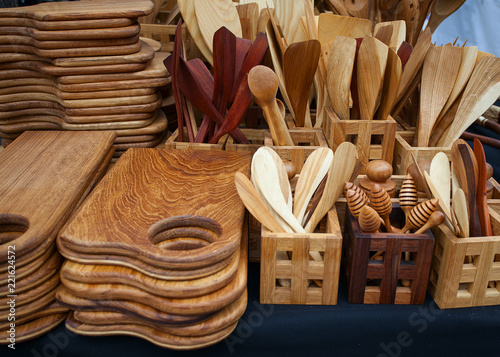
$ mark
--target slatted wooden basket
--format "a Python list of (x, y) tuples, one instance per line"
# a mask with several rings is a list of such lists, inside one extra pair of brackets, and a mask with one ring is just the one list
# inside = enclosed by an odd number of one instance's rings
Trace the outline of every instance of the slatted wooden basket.
[[(337, 301), (338, 286), (341, 260), (342, 239), (336, 209), (332, 208), (328, 213), (326, 218), (322, 221), (317, 232), (310, 234), (299, 234), (273, 233), (262, 227), (260, 294), (260, 304), (298, 304), (321, 305), (335, 305)], [(318, 251), (323, 257), (323, 261), (319, 262), (310, 260), (308, 251)], [(292, 255), (290, 260), (277, 259), (277, 251), (285, 251)], [(277, 279), (282, 279), (290, 283), (289, 287), (281, 286)]]

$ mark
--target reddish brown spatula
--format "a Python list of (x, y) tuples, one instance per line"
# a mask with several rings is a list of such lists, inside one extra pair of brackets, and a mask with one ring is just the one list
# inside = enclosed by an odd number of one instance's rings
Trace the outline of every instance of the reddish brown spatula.
[(477, 161), (479, 174), (477, 185), (477, 191), (476, 195), (477, 199), (477, 206), (478, 210), (482, 236), (492, 236), (492, 230), (486, 195), (487, 171), (486, 164), (486, 160), (485, 156), (484, 149), (481, 143), (478, 139), (474, 139), (474, 153)]

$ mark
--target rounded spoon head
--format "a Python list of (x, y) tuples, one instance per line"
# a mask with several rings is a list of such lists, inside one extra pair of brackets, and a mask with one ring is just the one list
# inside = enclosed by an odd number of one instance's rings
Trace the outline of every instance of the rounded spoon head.
[(255, 100), (260, 107), (262, 102), (262, 104), (267, 105), (271, 103), (276, 100), (276, 95), (278, 88), (279, 82), (278, 78), (276, 74), (273, 70), (268, 67), (261, 65), (257, 65), (250, 70), (248, 74), (248, 84), (251, 91), (253, 95)]

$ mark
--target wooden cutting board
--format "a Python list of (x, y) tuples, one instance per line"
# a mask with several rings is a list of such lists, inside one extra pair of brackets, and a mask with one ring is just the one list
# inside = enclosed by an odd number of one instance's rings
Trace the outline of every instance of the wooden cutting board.
[[(23, 279), (29, 276), (41, 268), (44, 263), (53, 255), (54, 251), (54, 247), (51, 249), (41, 250), (36, 254), (32, 254), (28, 256), (24, 257), (16, 258), (16, 279)], [(0, 285), (4, 285), (8, 283), (8, 264), (2, 264), (1, 268), (0, 277)]]
[(232, 333), (236, 327), (237, 322), (213, 334), (196, 337), (191, 337), (179, 336), (163, 333), (153, 328), (130, 324), (124, 325), (119, 324), (117, 325), (101, 326), (84, 324), (75, 321), (70, 315), (66, 322), (66, 327), (75, 333), (88, 336), (98, 336), (127, 335), (142, 338), (161, 347), (173, 349), (184, 350), (198, 349), (212, 345), (224, 339)]
[(0, 45), (0, 53), (24, 53), (37, 55), (41, 57), (48, 58), (82, 57), (105, 55), (124, 55), (138, 52), (141, 48), (141, 41), (127, 45), (123, 45), (100, 47), (90, 47), (70, 49), (42, 49), (29, 45)]
[[(56, 302), (54, 302), (42, 309), (27, 316), (20, 318), (16, 317), (16, 325), (21, 325), (37, 319), (46, 316), (58, 314), (66, 314), (70, 311), (68, 308), (63, 306)], [(6, 328), (9, 329), (10, 327), (10, 323), (7, 319), (6, 321), (0, 324), (0, 331)]]
[(117, 312), (99, 312), (73, 311), (72, 318), (80, 323), (98, 326), (123, 325), (130, 324), (152, 328), (163, 333), (179, 336), (202, 336), (214, 333), (231, 325), (239, 319), (245, 311), (247, 303), (247, 293), (245, 292), (239, 299), (207, 319), (201, 322), (188, 325), (171, 327), (167, 325), (155, 324), (149, 323), (141, 319), (132, 316)]
[(57, 78), (57, 82), (61, 84), (72, 84), (89, 83), (113, 81), (136, 80), (156, 78), (164, 78), (170, 75), (162, 61), (169, 56), (169, 53), (162, 52), (156, 54), (153, 59), (144, 70), (128, 73), (116, 73), (93, 75), (92, 74), (68, 76), (62, 76)]
[(13, 8), (6, 8), (0, 9), (0, 17), (19, 17), (35, 19), (40, 21), (81, 20), (92, 19), (125, 18), (132, 18), (145, 16), (153, 11), (154, 5), (150, 0), (107, 0), (104, 2), (97, 0), (90, 0), (88, 1), (54, 2), (55, 3), (42, 3), (30, 6)]
[(50, 131), (48, 132), (25, 132), (14, 142), (0, 152), (0, 175), (3, 179), (0, 183), (0, 216), (3, 222), (2, 226), (16, 225), (23, 234), (12, 241), (0, 245), (0, 261), (3, 265), (7, 260), (8, 245), (16, 244), (16, 259), (26, 255), (35, 250), (48, 250), (53, 244), (57, 233), (78, 203), (99, 170), (104, 159), (110, 151), (116, 134), (112, 132), (101, 131), (97, 132), (64, 132)]
[(0, 17), (0, 26), (11, 27), (28, 27), (40, 30), (48, 30), (52, 31), (57, 30), (69, 30), (92, 29), (98, 29), (122, 27), (130, 26), (136, 22), (135, 18), (98, 19), (63, 21), (43, 21), (21, 17)]
[[(16, 324), (16, 335), (15, 339), (16, 343), (18, 343), (34, 339), (47, 333), (55, 328), (63, 322), (64, 322), (67, 316), (67, 312), (62, 314), (54, 314), (45, 316), (28, 322), (20, 325)], [(0, 344), (9, 344), (10, 342), (5, 338), (1, 340)], [(2, 331), (4, 335), (8, 335), (7, 331), (11, 328), (9, 326)]]
[[(57, 289), (55, 289), (42, 296), (41, 296), (36, 300), (30, 303), (19, 306), (16, 305), (16, 319), (21, 318), (28, 317), (44, 309), (48, 306), (54, 303)], [(8, 318), (9, 310), (4, 311), (0, 311), (0, 321), (6, 321)]]
[[(33, 28), (20, 26), (18, 27), (0, 26), (0, 35), (12, 35), (29, 37), (37, 41), (71, 41), (107, 39), (115, 39), (126, 38), (139, 35), (140, 31), (140, 24), (136, 22), (128, 26), (115, 28), (93, 29), (56, 30), (44, 31)], [(10, 45), (12, 45), (16, 45), (16, 41)]]
[[(167, 298), (156, 295), (139, 288), (123, 284), (109, 284), (104, 280), (95, 280), (93, 284), (82, 283), (67, 279), (63, 274), (61, 277), (61, 281), (67, 291), (79, 297), (91, 300), (110, 301), (108, 302), (119, 301), (126, 302), (130, 301), (144, 304), (160, 311), (171, 314), (182, 315), (204, 315), (214, 313), (235, 302), (244, 292), (246, 288), (247, 278), (247, 237), (245, 236), (242, 240), (239, 251), (240, 255), (237, 274), (234, 279), (220, 289), (204, 295), (195, 297), (187, 297)], [(184, 281), (178, 281), (178, 285), (184, 284)]]
[(169, 314), (150, 307), (144, 304), (125, 301), (90, 300), (82, 298), (72, 294), (61, 284), (55, 291), (56, 300), (61, 304), (73, 310), (98, 312), (105, 311), (120, 312), (154, 323), (175, 326), (197, 323), (205, 320), (214, 314), (185, 316)]
[[(49, 292), (53, 290), (59, 285), (60, 281), (59, 275), (56, 274), (49, 279), (43, 283), (35, 287), (29, 291), (22, 294), (16, 301), (16, 308), (25, 305), (35, 302), (41, 297), (45, 295)], [(8, 303), (12, 297), (4, 296), (0, 299), (1, 306), (0, 307), (0, 312), (4, 313), (10, 309), (10, 305)]]
[(1, 64), (0, 66), (0, 70), (9, 69), (22, 69), (35, 70), (51, 76), (63, 76), (74, 75), (93, 74), (116, 73), (135, 72), (144, 70), (147, 65), (145, 62), (134, 63), (116, 64), (96, 66), (88, 66), (62, 67), (53, 65), (53, 64), (38, 60), (36, 61), (19, 61)]
[[(244, 207), (237, 193), (234, 183), (234, 173), (239, 172), (249, 175), (251, 154), (246, 152), (152, 149), (129, 149), (95, 189), (58, 238), (58, 246), (82, 254), (108, 254), (124, 256), (160, 268), (185, 270), (205, 268), (226, 260), (238, 249), (242, 230)], [(177, 236), (176, 226), (186, 227), (189, 236), (197, 237), (180, 240), (189, 246), (196, 243), (203, 246), (194, 250), (171, 250), (152, 243)]]
[(128, 80), (107, 81), (103, 82), (94, 82), (74, 84), (58, 84), (58, 88), (62, 91), (73, 92), (87, 91), (110, 90), (130, 89), (139, 88), (151, 88), (162, 87), (167, 85), (172, 82), (170, 76), (168, 77), (162, 77), (142, 79)]
[[(62, 263), (62, 256), (56, 251), (52, 254), (51, 254), (48, 260), (44, 261), (40, 268), (36, 270), (31, 274), (23, 278), (15, 278), (15, 290), (16, 294), (28, 293), (28, 290), (31, 290), (46, 282), (57, 274), (59, 274), (59, 269)], [(7, 284), (13, 281), (8, 281), (4, 286), (3, 282), (0, 288), (0, 297), (5, 297), (9, 294), (9, 290), (10, 286)]]
[(105, 282), (109, 284), (121, 284), (131, 286), (149, 293), (164, 297), (181, 298), (186, 298), (206, 295), (224, 287), (235, 277), (239, 263), (239, 255), (236, 255), (228, 266), (218, 272), (207, 277), (196, 279), (175, 281), (158, 278), (153, 278), (130, 268), (110, 265), (80, 264), (67, 259), (61, 269), (61, 276), (72, 281), (89, 284), (97, 282)]
[(133, 97), (141, 95), (150, 95), (157, 92), (155, 88), (145, 88), (129, 89), (115, 90), (117, 91), (104, 90), (92, 92), (66, 92), (60, 91), (54, 83), (48, 83), (47, 84), (31, 85), (23, 85), (11, 87), (0, 88), (0, 96), (7, 95), (34, 92), (52, 94), (57, 96), (61, 99), (68, 100), (114, 98), (129, 97)]
[(80, 48), (95, 47), (117, 46), (135, 44), (139, 39), (139, 34), (133, 36), (113, 39), (106, 38), (104, 39), (72, 40), (38, 40), (29, 36), (25, 36), (18, 34), (20, 35), (2, 35), (0, 38), (0, 45), (10, 45), (14, 49), (19, 45), (26, 45), (35, 47), (43, 50)]

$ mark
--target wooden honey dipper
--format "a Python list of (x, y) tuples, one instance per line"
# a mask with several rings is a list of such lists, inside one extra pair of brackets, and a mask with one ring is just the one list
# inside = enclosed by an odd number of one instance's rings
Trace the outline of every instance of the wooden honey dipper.
[(399, 195), (399, 203), (401, 208), (407, 217), (414, 206), (416, 206), (418, 202), (418, 198), (416, 185), (415, 181), (409, 172), (405, 177), (402, 184)]
[(378, 213), (371, 207), (367, 205), (365, 205), (360, 209), (358, 222), (361, 230), (366, 233), (374, 233), (378, 231), (380, 227), (381, 223), (380, 217)]
[(365, 193), (358, 187), (352, 183), (346, 182), (344, 188), (349, 187), (345, 193), (346, 200), (350, 211), (353, 216), (358, 219), (360, 211), (363, 206), (368, 204), (369, 200)]
[(415, 206), (411, 211), (409, 215), (406, 223), (402, 230), (403, 233), (405, 233), (411, 229), (418, 229), (425, 225), (429, 219), (431, 215), (437, 208), (439, 200), (435, 198), (423, 202)]
[(381, 186), (377, 184), (373, 184), (369, 193), (370, 205), (378, 214), (383, 220), (388, 233), (394, 233), (390, 222), (389, 216), (392, 211), (392, 204), (391, 199), (389, 195)]

